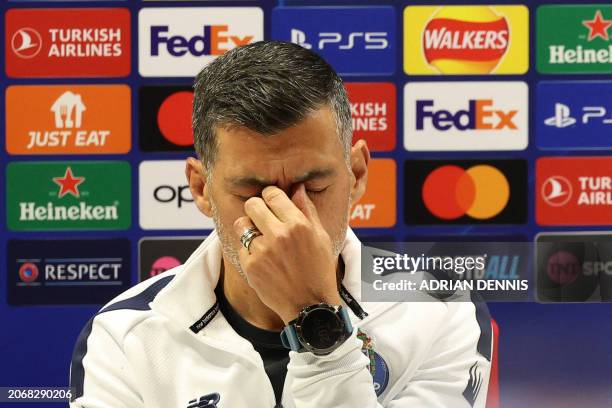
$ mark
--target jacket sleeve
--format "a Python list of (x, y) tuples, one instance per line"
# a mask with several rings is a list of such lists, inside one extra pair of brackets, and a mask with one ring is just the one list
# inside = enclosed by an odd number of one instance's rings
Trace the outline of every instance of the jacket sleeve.
[(490, 360), (478, 351), (481, 332), (476, 318), (474, 305), (470, 302), (448, 303), (448, 311), (443, 325), (438, 331), (427, 353), (422, 358), (417, 370), (412, 373), (395, 373), (397, 380), (387, 396), (379, 402), (374, 391), (372, 378), (367, 368), (368, 360), (361, 351), (361, 342), (354, 333), (344, 344), (328, 356), (316, 356), (311, 353), (299, 353), (291, 352), (288, 371), (293, 377), (291, 387), (296, 408), (324, 407), (347, 408), (412, 408), (423, 407), (432, 408), (461, 407), (465, 408), (485, 406), (490, 370)]
[(103, 315), (96, 315), (88, 323), (82, 331), (77, 340), (73, 354), (70, 370), (70, 384), (73, 393), (69, 408), (135, 408), (144, 407), (143, 401), (136, 390), (134, 379), (138, 377), (133, 373), (121, 347), (121, 343), (103, 326)]

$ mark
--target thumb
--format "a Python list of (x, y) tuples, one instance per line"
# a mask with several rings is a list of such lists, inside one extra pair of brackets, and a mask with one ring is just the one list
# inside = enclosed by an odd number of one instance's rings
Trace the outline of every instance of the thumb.
[(311, 200), (306, 192), (305, 186), (302, 182), (295, 191), (292, 196), (291, 200), (302, 212), (312, 223), (320, 224), (320, 222), (316, 208), (314, 204)]

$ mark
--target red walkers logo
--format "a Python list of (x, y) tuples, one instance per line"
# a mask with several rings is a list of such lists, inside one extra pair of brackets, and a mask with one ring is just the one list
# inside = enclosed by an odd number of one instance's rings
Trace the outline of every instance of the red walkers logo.
[(374, 151), (389, 151), (394, 149), (396, 144), (396, 89), (394, 83), (347, 83), (346, 87), (350, 102), (353, 132), (353, 143), (360, 139), (365, 139), (370, 149)]
[(490, 73), (498, 64), (508, 49), (509, 43), (509, 26), (506, 18), (497, 14), (494, 10), (486, 6), (463, 8), (454, 6), (441, 8), (427, 24), (423, 34), (423, 47), (424, 55), (428, 63), (436, 68), (442, 73), (452, 74), (471, 73)]
[(104, 8), (56, 9), (11, 9), (6, 12), (5, 45), (6, 72), (9, 77), (25, 78), (30, 77), (51, 77), (126, 76), (130, 73), (130, 17), (129, 10), (122, 8)]
[(612, 157), (545, 157), (538, 160), (536, 166), (537, 199), (536, 204), (536, 219), (539, 225), (608, 225), (612, 223)]

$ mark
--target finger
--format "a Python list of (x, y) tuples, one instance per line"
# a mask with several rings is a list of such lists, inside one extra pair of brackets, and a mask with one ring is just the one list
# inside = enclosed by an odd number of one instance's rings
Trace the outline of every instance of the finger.
[(281, 222), (267, 206), (263, 199), (256, 197), (252, 197), (245, 202), (244, 207), (246, 215), (247, 215), (258, 229), (265, 235), (273, 235), (275, 230), (277, 230), (281, 226)]
[(275, 186), (267, 186), (262, 191), (262, 197), (267, 205), (278, 219), (283, 222), (285, 222), (303, 217), (302, 212), (296, 206), (283, 190)]
[(311, 201), (306, 192), (304, 184), (303, 183), (298, 186), (292, 197), (292, 201), (307, 218), (312, 222), (320, 225), (320, 222), (316, 208), (313, 202)]
[(241, 248), (240, 253), (245, 252), (245, 255), (247, 255), (254, 250), (256, 246), (255, 241), (262, 236), (257, 236), (252, 239), (249, 247), (249, 251), (243, 246), (240, 238), (248, 229), (256, 227), (255, 226), (248, 216), (245, 216), (237, 218), (233, 225), (234, 229), (240, 243)]

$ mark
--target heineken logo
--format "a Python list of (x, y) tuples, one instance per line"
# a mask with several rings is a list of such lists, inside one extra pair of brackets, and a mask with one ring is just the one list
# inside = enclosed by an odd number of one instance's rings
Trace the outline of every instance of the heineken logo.
[[(110, 161), (65, 163), (57, 162), (19, 162), (9, 164), (7, 171), (7, 222), (11, 230), (82, 230), (127, 229), (131, 222), (131, 172), (128, 162)], [(23, 185), (29, 185), (28, 189), (19, 188)]]
[[(543, 73), (612, 73), (612, 44), (610, 40), (610, 26), (612, 26), (612, 6), (606, 5), (552, 5), (538, 7), (537, 18), (538, 35), (537, 40), (537, 62), (538, 70)], [(564, 29), (560, 31), (556, 28), (562, 21)]]
[(612, 20), (604, 20), (601, 10), (597, 10), (592, 20), (583, 20), (582, 24), (589, 29), (588, 40), (589, 42), (599, 37), (606, 41), (609, 41), (608, 29), (612, 24)]
[(78, 198), (80, 194), (79, 193), (78, 186), (85, 181), (85, 177), (74, 177), (70, 166), (68, 166), (63, 177), (54, 177), (53, 180), (60, 188), (58, 194), (58, 198), (61, 198), (67, 194), (72, 194), (73, 196)]

